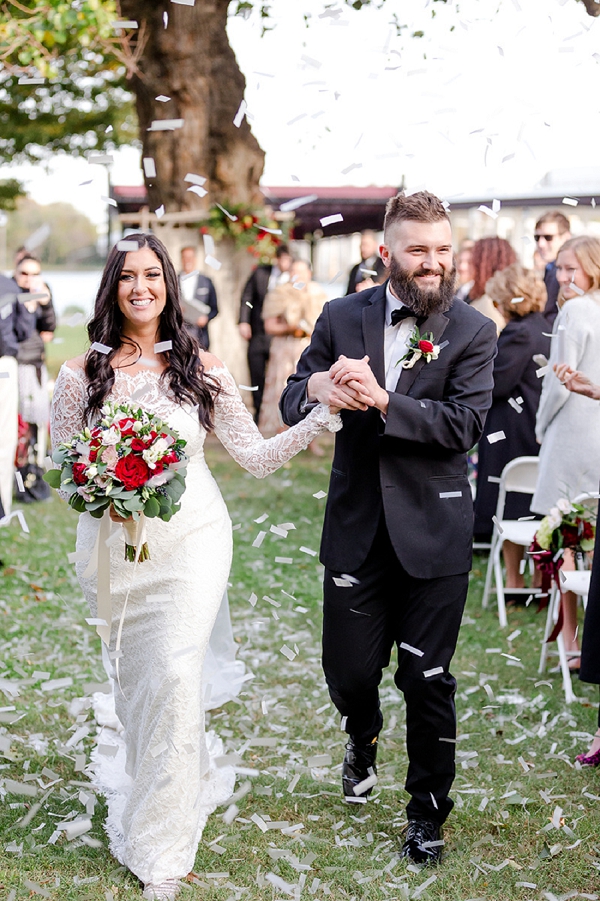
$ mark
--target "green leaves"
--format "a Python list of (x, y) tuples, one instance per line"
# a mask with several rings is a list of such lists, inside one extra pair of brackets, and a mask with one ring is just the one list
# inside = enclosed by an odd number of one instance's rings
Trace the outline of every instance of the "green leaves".
[(146, 502), (143, 508), (145, 515), (149, 518), (153, 518), (157, 517), (160, 513), (160, 505), (158, 501), (155, 497), (150, 497)]
[(61, 484), (61, 471), (57, 469), (52, 469), (47, 472), (43, 475), (43, 479), (50, 487), (55, 489), (59, 489)]

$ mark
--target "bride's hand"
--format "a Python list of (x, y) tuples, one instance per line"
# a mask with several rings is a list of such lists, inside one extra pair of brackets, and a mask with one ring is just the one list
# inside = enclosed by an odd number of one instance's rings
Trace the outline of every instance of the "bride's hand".
[(329, 405), (329, 411), (331, 415), (334, 415), (341, 412), (342, 408), (340, 407)]
[(110, 517), (113, 522), (122, 523), (126, 522), (132, 519), (132, 516), (127, 517), (123, 517), (118, 514), (115, 509), (112, 503), (109, 509), (109, 513)]

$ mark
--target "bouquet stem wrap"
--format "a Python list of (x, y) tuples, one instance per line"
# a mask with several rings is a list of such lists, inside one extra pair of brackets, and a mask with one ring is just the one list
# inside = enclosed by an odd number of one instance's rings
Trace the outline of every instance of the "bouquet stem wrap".
[(146, 524), (144, 514), (141, 514), (139, 520), (136, 521), (132, 519), (127, 520), (122, 523), (125, 534), (125, 560), (129, 562), (141, 562), (150, 559), (150, 555), (148, 545), (146, 541)]

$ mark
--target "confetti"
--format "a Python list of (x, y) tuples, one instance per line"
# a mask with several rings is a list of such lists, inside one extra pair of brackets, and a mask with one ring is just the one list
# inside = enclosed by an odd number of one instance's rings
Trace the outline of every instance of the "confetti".
[(124, 29), (136, 29), (139, 27), (137, 21), (133, 20), (119, 20), (111, 23), (111, 27), (115, 30)]
[(233, 121), (234, 126), (238, 128), (240, 127), (244, 118), (246, 114), (247, 108), (247, 104), (245, 100), (242, 100), (237, 111)]
[(154, 212), (158, 219), (160, 219), (164, 216), (165, 212), (165, 208), (164, 205), (160, 205)]
[(238, 220), (238, 217), (230, 213), (222, 206), (218, 203), (215, 203), (215, 206), (221, 210), (230, 220), (234, 222)]
[(293, 661), (297, 655), (294, 651), (290, 649), (287, 645), (283, 645), (280, 649), (280, 653), (284, 655), (288, 660)]
[(327, 496), (327, 493), (321, 490), (313, 494), (312, 496), (317, 499), (321, 499)]
[(259, 386), (248, 386), (239, 384), (238, 387), (240, 390), (244, 390), (253, 392), (259, 390)]
[(435, 675), (442, 674), (444, 673), (444, 668), (439, 666), (422, 672), (425, 678), (429, 678)]
[(523, 408), (516, 399), (512, 398), (507, 399), (509, 404), (516, 412), (521, 413), (523, 412)]
[(453, 492), (440, 492), (439, 495), (440, 499), (442, 499), (462, 497), (462, 491), (455, 491)]
[(205, 264), (218, 271), (221, 267), (222, 264), (216, 259), (212, 256), (208, 255), (205, 258)]
[(154, 344), (154, 352), (157, 354), (173, 350), (172, 349), (172, 340), (167, 340), (160, 342)]
[(288, 212), (293, 211), (309, 203), (311, 203), (318, 199), (318, 195), (313, 194), (311, 195), (307, 195), (290, 200), (285, 202), (280, 205), (280, 210), (283, 212)]
[(112, 352), (113, 348), (109, 346), (103, 344), (99, 342), (93, 342), (90, 348), (90, 350), (106, 355)]
[(304, 546), (300, 546), (299, 550), (304, 553), (311, 556), (317, 556), (317, 552)]
[(140, 249), (138, 243), (135, 241), (122, 240), (117, 243), (117, 250), (127, 252), (135, 252)]
[(208, 194), (207, 190), (202, 187), (198, 185), (193, 185), (186, 191), (194, 193), (201, 198)]
[(416, 656), (420, 657), (424, 656), (424, 652), (402, 641), (399, 646), (400, 648), (409, 652)]
[(338, 213), (339, 214), (335, 214), (321, 218), (320, 223), (322, 227), (325, 227), (332, 224), (344, 221), (342, 214)]
[(501, 430), (493, 433), (490, 433), (487, 437), (488, 443), (493, 444), (499, 441), (507, 439), (505, 433)]
[(22, 494), (25, 490), (25, 489), (21, 473), (17, 469), (14, 473), (18, 491)]
[(157, 131), (171, 131), (183, 128), (184, 124), (184, 120), (181, 117), (177, 119), (165, 119), (153, 120), (148, 131), (156, 132)]
[(579, 201), (576, 199), (568, 197), (564, 197), (562, 200), (562, 204), (567, 205), (574, 207), (578, 206)]
[(111, 206), (117, 207), (117, 201), (113, 198), (101, 195), (100, 200), (107, 204)]
[(144, 173), (147, 178), (155, 178), (157, 173), (154, 158), (148, 157), (143, 159), (143, 165)]
[(161, 95), (156, 96), (155, 99), (156, 101), (164, 103), (170, 101), (171, 98), (165, 95)]
[(358, 797), (362, 795), (376, 784), (378, 780), (377, 775), (373, 773), (353, 787), (353, 791), (356, 797)]

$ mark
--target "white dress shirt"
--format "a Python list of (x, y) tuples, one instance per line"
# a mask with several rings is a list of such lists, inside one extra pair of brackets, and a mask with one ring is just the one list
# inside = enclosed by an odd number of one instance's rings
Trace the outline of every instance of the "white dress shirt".
[(392, 292), (388, 281), (386, 289), (386, 303), (384, 337), (385, 385), (387, 392), (394, 392), (401, 373), (401, 365), (400, 361), (407, 351), (410, 338), (416, 325), (416, 316), (407, 318), (395, 325), (391, 324), (392, 310), (401, 309), (404, 305)]

